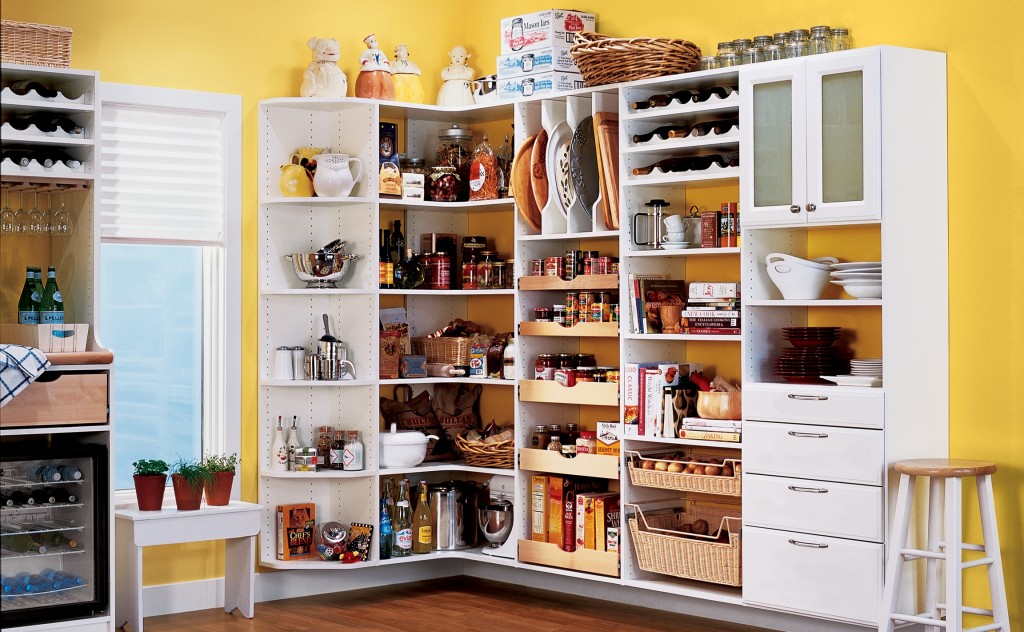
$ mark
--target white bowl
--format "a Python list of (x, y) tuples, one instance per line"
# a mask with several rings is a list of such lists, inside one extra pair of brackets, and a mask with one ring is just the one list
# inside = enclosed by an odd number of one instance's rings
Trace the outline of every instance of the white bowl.
[(418, 431), (397, 431), (396, 424), (392, 423), (389, 433), (381, 433), (380, 437), (381, 443), (381, 468), (390, 468), (412, 467), (421, 464), (425, 458), (429, 440), (439, 438), (434, 435), (427, 435)]
[(781, 261), (775, 261), (767, 263), (767, 270), (769, 277), (787, 300), (815, 300), (820, 298), (829, 281), (828, 267), (816, 267)]
[(833, 281), (834, 284), (841, 285), (846, 293), (858, 299), (877, 299), (882, 297), (882, 287), (881, 283), (861, 281), (853, 281), (837, 282)]
[(821, 257), (810, 260), (804, 259), (783, 253), (775, 253), (766, 254), (765, 262), (768, 266), (774, 263), (784, 263), (792, 265), (797, 265), (829, 271), (839, 260), (834, 257)]

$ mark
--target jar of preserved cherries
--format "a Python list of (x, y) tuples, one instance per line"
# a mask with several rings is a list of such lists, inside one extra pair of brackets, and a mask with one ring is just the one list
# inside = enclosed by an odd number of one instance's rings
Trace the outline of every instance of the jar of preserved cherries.
[(432, 201), (443, 202), (455, 202), (458, 198), (460, 183), (460, 178), (455, 167), (447, 166), (437, 166), (432, 168), (431, 172), (427, 180), (428, 195)]

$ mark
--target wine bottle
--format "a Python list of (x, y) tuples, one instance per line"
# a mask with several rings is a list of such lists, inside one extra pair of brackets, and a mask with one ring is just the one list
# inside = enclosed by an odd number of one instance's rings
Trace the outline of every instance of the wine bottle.
[(63, 487), (56, 487), (52, 488), (48, 488), (48, 492), (54, 497), (56, 502), (61, 503), (76, 503), (78, 499), (76, 494), (73, 493), (70, 489)]
[(18, 306), (18, 323), (22, 324), (35, 325), (39, 324), (39, 306), (41, 297), (35, 293), (34, 274), (32, 267), (26, 267), (26, 280), (19, 299)]
[[(56, 282), (56, 272), (54, 266), (48, 266), (47, 281), (43, 293), (40, 305), (40, 324), (60, 324), (64, 323), (64, 309), (63, 298)], [(59, 478), (52, 480), (61, 480)]]
[(24, 113), (15, 115), (9, 118), (7, 122), (14, 129), (18, 131), (26, 131), (31, 127), (35, 125), (35, 119), (37, 115), (34, 111), (31, 113)]
[(51, 504), (56, 502), (56, 498), (49, 493), (47, 489), (35, 489), (30, 496), (36, 505), (47, 504)]
[(12, 507), (16, 505), (9, 495), (0, 493), (0, 507)]
[(23, 506), (34, 505), (34, 500), (22, 490), (16, 490), (10, 494), (9, 499), (13, 506)]
[(2, 541), (3, 547), (13, 552), (26, 553), (37, 553), (42, 554), (46, 553), (46, 547), (34, 535), (26, 534), (13, 534), (3, 537)]
[(9, 87), (12, 92), (19, 96), (26, 96), (29, 92), (34, 90), (39, 96), (47, 99), (54, 98), (59, 94), (57, 90), (52, 89), (37, 81), (31, 80), (22, 80), (11, 83)]
[(411, 248), (405, 248), (405, 258), (396, 266), (394, 273), (394, 281), (396, 286), (403, 289), (413, 289), (421, 286), (425, 279), (425, 272), (423, 266), (418, 262), (414, 256)]
[(379, 259), (379, 285), (380, 289), (390, 289), (394, 288), (394, 265), (390, 258), (388, 251), (391, 231), (386, 229), (380, 229)]
[(394, 536), (391, 519), (389, 512), (387, 499), (382, 498), (380, 503), (379, 546), (379, 558), (382, 560), (390, 559), (394, 543)]
[(689, 134), (691, 127), (687, 125), (671, 125), (669, 126), (661, 126), (649, 132), (641, 134), (634, 134), (632, 138), (633, 143), (644, 143), (650, 141), (656, 136), (663, 140), (670, 138), (679, 138), (684, 137)]
[(4, 148), (2, 152), (2, 160), (10, 160), (15, 164), (21, 167), (28, 167), (32, 160), (36, 159), (36, 153), (32, 151), (23, 149), (8, 149)]
[(632, 169), (633, 175), (646, 175), (652, 173), (655, 168), (663, 173), (667, 173), (686, 170), (688, 168), (690, 157), (674, 157), (661, 160), (655, 163), (642, 167), (637, 167)]
[(413, 553), (420, 554), (430, 553), (433, 549), (433, 530), (430, 511), (427, 485), (425, 481), (419, 481), (418, 501), (413, 522)]
[(411, 555), (413, 542), (412, 523), (412, 516), (409, 495), (409, 479), (402, 479), (399, 485), (399, 495), (395, 507), (395, 513), (393, 521), (394, 544), (392, 551), (392, 557), (406, 557)]
[(395, 267), (402, 261), (402, 257), (405, 251), (405, 241), (403, 233), (401, 231), (401, 221), (395, 219), (389, 241), (389, 248), (388, 255), (390, 259)]
[(270, 462), (270, 469), (274, 471), (287, 471), (289, 463), (289, 455), (285, 440), (284, 431), (282, 424), (282, 416), (279, 415), (278, 422), (271, 447)]
[(288, 470), (295, 471), (295, 455), (302, 446), (299, 436), (299, 431), (297, 427), (297, 416), (293, 415), (292, 424), (288, 431), (286, 444), (286, 449), (288, 454), (287, 459)]

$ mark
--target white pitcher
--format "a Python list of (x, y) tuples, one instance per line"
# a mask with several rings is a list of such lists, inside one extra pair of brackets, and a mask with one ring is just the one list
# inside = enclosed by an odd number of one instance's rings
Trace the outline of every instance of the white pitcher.
[(314, 190), (319, 197), (344, 197), (349, 195), (363, 174), (363, 165), (360, 159), (343, 154), (320, 154), (314, 157), (317, 165), (313, 181)]

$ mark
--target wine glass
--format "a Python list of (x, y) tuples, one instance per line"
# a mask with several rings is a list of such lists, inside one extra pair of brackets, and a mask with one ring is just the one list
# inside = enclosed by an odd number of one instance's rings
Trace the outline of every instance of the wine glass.
[(19, 189), (19, 207), (15, 214), (14, 233), (16, 234), (23, 235), (28, 233), (28, 215), (24, 208), (24, 191)]
[(38, 207), (38, 190), (33, 190), (33, 203), (27, 214), (27, 219), (28, 223), (27, 230), (28, 234), (36, 235), (44, 233), (44, 216)]
[(0, 233), (5, 234), (13, 234), (15, 231), (15, 214), (9, 205), (10, 190), (8, 189), (4, 191), (5, 195), (5, 200), (2, 207), (0, 210)]
[(64, 193), (64, 189), (60, 189), (60, 206), (53, 216), (52, 229), (53, 233), (59, 235), (67, 235), (71, 233), (72, 229), (72, 221), (71, 216), (65, 206)]
[(54, 230), (54, 223), (53, 218), (54, 214), (53, 207), (52, 191), (46, 191), (47, 197), (47, 203), (46, 207), (42, 212), (43, 217), (42, 230), (43, 234), (51, 234)]

